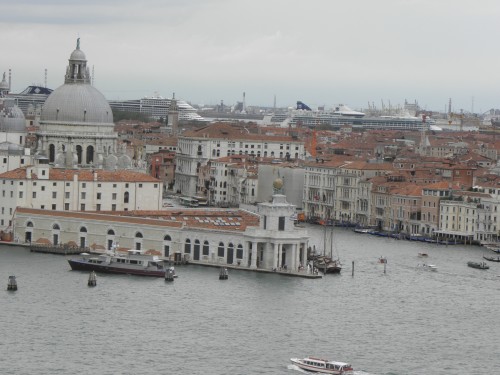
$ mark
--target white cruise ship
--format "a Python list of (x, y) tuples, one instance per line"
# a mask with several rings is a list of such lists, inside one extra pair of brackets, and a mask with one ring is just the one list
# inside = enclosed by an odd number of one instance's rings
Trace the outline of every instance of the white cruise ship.
[[(161, 118), (167, 118), (171, 100), (158, 95), (154, 95), (141, 98), (142, 99), (124, 100), (110, 100), (108, 101), (113, 111), (122, 111), (138, 113), (142, 113), (151, 117), (157, 120)], [(177, 104), (179, 115), (179, 120), (182, 121), (208, 121), (198, 114), (195, 108), (185, 101), (179, 99), (175, 99)]]
[(342, 104), (331, 110), (312, 110), (309, 106), (298, 100), (296, 109), (291, 109), (286, 113), (281, 113), (268, 116), (264, 119), (264, 123), (276, 125), (283, 127), (295, 127), (300, 126), (312, 128), (323, 125), (334, 127), (339, 127), (345, 125), (352, 125), (353, 128), (366, 129), (395, 130), (426, 130), (436, 122), (432, 119), (428, 118), (424, 121), (422, 117), (412, 116), (407, 113), (401, 115), (387, 116), (366, 116), (365, 113), (353, 110), (347, 106)]

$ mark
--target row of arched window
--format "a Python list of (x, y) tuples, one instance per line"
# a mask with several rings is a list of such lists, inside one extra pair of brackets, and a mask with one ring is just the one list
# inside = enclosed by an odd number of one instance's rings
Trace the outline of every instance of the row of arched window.
[[(200, 254), (201, 249), (201, 255), (208, 256), (210, 252), (210, 247), (209, 242), (205, 240), (202, 245), (199, 239), (195, 239), (193, 243), (190, 239), (186, 239), (184, 245), (184, 253), (191, 254), (192, 250), (192, 246), (195, 253)], [(236, 248), (236, 259), (243, 259), (243, 245), (239, 243), (236, 247), (231, 241), (227, 246), (227, 253), (233, 254), (233, 253)], [(219, 242), (217, 249), (217, 257), (226, 257), (226, 247), (224, 242)], [(172, 241), (171, 235), (166, 234), (163, 239), (166, 243)], [(165, 256), (169, 256), (170, 244), (165, 244)], [(143, 235), (140, 231), (136, 232), (134, 237), (138, 239), (142, 239)], [(115, 232), (112, 228), (107, 231), (107, 236), (114, 236)], [(87, 233), (87, 229), (85, 226), (81, 226), (79, 232), (82, 233)], [(60, 226), (57, 223), (52, 226), (53, 230), (60, 230)], [(28, 222), (26, 227), (33, 227), (33, 222)]]

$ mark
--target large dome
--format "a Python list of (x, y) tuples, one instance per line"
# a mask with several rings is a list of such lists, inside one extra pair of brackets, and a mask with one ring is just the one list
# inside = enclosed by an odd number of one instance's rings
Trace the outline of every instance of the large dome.
[(52, 92), (46, 100), (43, 106), (40, 121), (45, 122), (76, 122), (83, 125), (87, 123), (94, 125), (97, 123), (104, 123), (108, 124), (113, 123), (113, 116), (111, 108), (106, 99), (99, 91), (89, 84), (68, 83), (61, 86)]

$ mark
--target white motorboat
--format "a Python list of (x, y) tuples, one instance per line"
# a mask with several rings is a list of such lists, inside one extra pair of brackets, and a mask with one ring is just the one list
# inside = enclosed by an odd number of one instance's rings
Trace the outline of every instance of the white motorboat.
[(351, 365), (347, 363), (323, 359), (315, 357), (306, 357), (302, 359), (298, 358), (291, 358), (291, 363), (304, 370), (318, 373), (340, 375), (349, 375), (353, 374), (353, 369)]
[(420, 268), (427, 271), (437, 271), (438, 269), (436, 265), (423, 263), (423, 264), (420, 265), (419, 263), (418, 268)]

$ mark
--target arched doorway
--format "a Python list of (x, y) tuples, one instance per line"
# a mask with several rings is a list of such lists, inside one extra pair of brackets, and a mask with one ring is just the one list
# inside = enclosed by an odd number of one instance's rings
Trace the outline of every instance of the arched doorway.
[(58, 224), (54, 224), (52, 228), (52, 237), (53, 241), (52, 242), (54, 246), (57, 246), (59, 244), (60, 234), (60, 227)]
[(231, 243), (229, 243), (227, 249), (227, 264), (233, 264), (234, 258), (234, 245)]
[(135, 250), (141, 250), (142, 248), (142, 244), (143, 236), (141, 232), (137, 232), (135, 235)]
[(171, 238), (169, 235), (165, 235), (164, 238), (164, 255), (165, 257), (169, 257), (170, 255), (170, 250)]
[(26, 227), (25, 238), (25, 242), (30, 243), (31, 243), (32, 239), (33, 224), (30, 220), (28, 223), (27, 221)]
[(80, 230), (80, 248), (84, 248), (86, 247), (86, 243), (87, 229), (86, 227), (81, 227)]
[(194, 244), (193, 255), (193, 260), (200, 260), (200, 242), (199, 240), (195, 240)]

